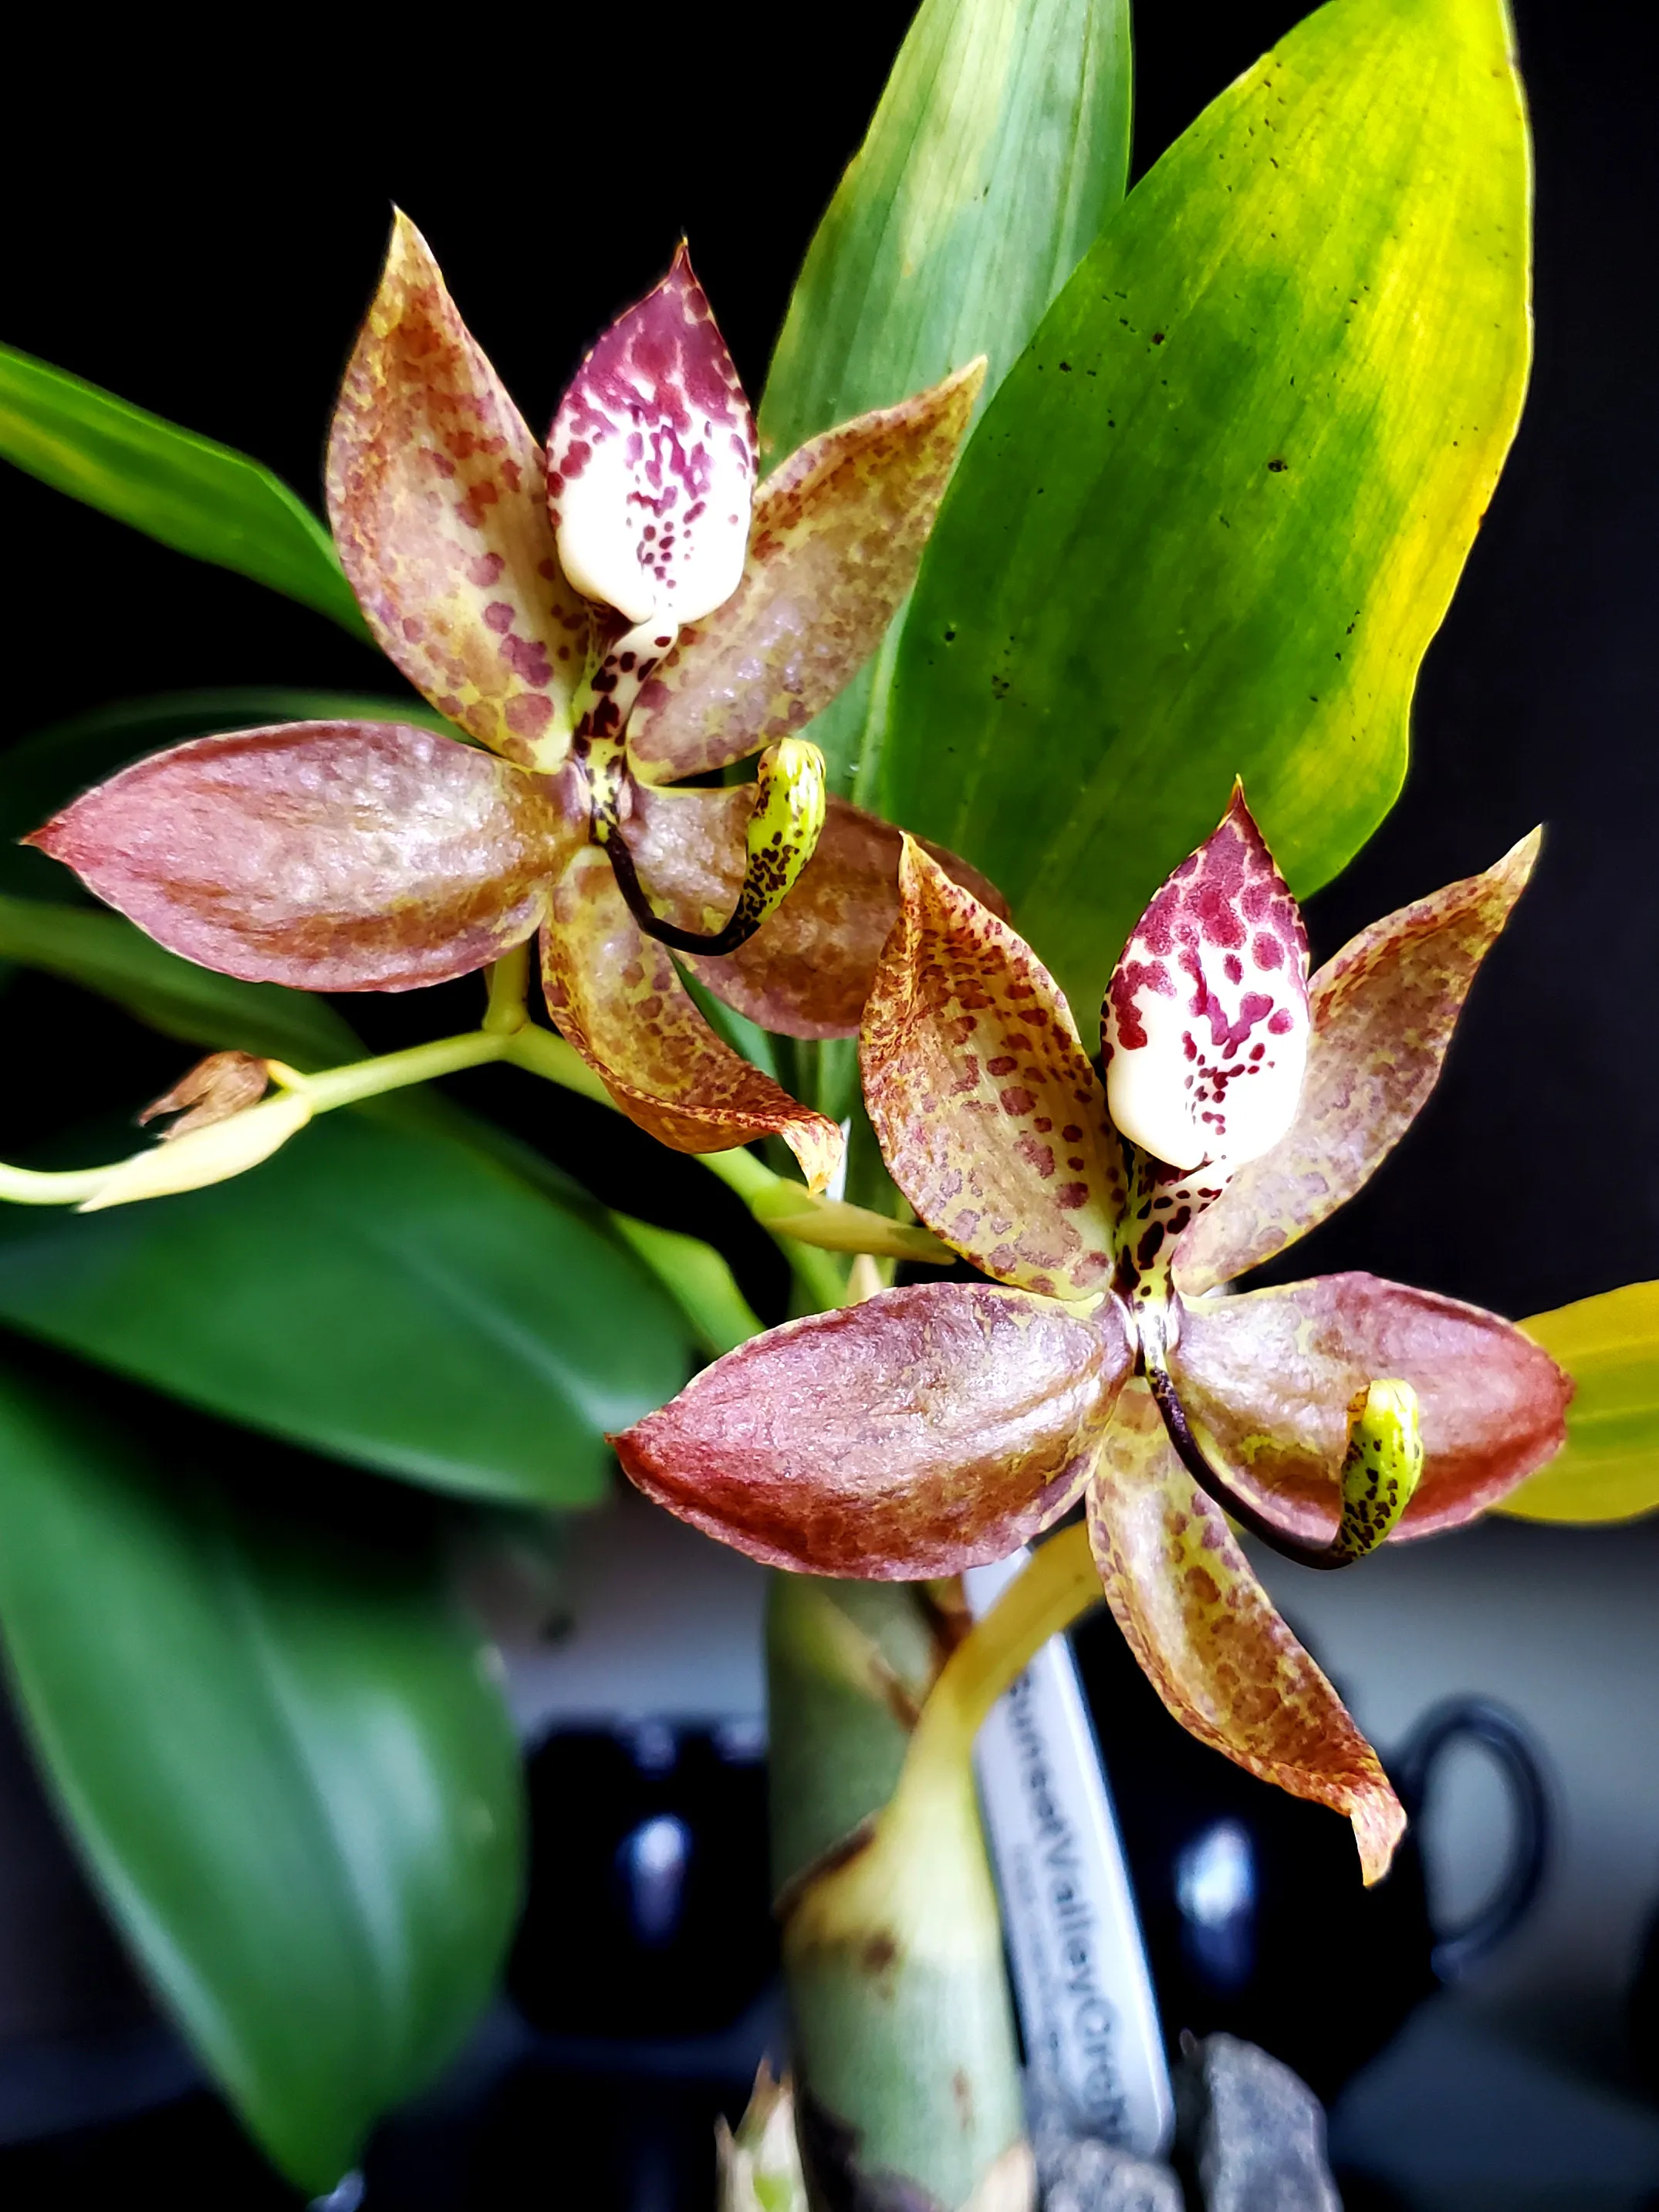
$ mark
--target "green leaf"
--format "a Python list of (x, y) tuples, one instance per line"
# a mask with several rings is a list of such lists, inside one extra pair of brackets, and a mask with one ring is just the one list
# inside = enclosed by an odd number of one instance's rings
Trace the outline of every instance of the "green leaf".
[(1659, 1508), (1659, 1281), (1632, 1285), (1528, 1319), (1520, 1327), (1573, 1377), (1577, 1389), (1567, 1413), (1568, 1442), (1558, 1456), (1507, 1497), (1498, 1510), (1525, 1519), (1566, 1522), (1622, 1522)]
[(0, 345), (0, 455), (42, 481), (184, 553), (242, 574), (329, 617), (366, 642), (368, 634), (324, 526), (286, 485), (255, 460), (169, 422), (27, 354)]
[(0, 1320), (227, 1418), (438, 1490), (516, 1502), (585, 1505), (603, 1495), (611, 1463), (605, 1439), (671, 1397), (684, 1379), (689, 1334), (676, 1306), (593, 1206), (531, 1184), (446, 1127), (343, 1113), (323, 1117), (261, 1167), (233, 1181), (179, 1197), (84, 1215), (14, 1207), (0, 1209)]
[(1092, 1008), (1145, 899), (1221, 817), (1236, 772), (1294, 890), (1305, 895), (1339, 871), (1376, 827), (1401, 787), (1415, 671), (1449, 599), (1515, 429), (1527, 376), (1529, 171), (1526, 125), (1502, 0), (1332, 0), (1218, 98), (1130, 195), (1006, 380), (962, 461), (924, 562), (903, 638), (884, 759), (883, 810), (987, 870), (1080, 1012)]
[(399, 699), (289, 687), (236, 687), (155, 696), (110, 704), (31, 732), (0, 754), (0, 890), (64, 902), (89, 902), (90, 897), (68, 867), (16, 842), (81, 793), (139, 757), (196, 737), (294, 721), (354, 720), (414, 723), (460, 738), (456, 728), (413, 694)]
[(723, 1255), (702, 1240), (615, 1212), (611, 1216), (616, 1229), (670, 1293), (687, 1321), (698, 1347), (711, 1357), (719, 1357), (762, 1332), (763, 1327), (746, 1302)]
[(127, 1437), (0, 1372), (0, 1607), (7, 1656), (31, 1730), (95, 1879), (149, 1975), (272, 2159), (307, 2193), (328, 2190), (356, 2160), (372, 2122), (425, 2084), (457, 2047), (486, 2002), (516, 1915), (521, 1861), (520, 1787), (513, 1733), (479, 1650), (443, 1602), (431, 1562), (386, 1540), (359, 1541), (253, 1504), (245, 1490), (145, 1460)]
[[(760, 437), (775, 461), (830, 425), (932, 385), (982, 351), (990, 356), (988, 394), (1024, 348), (1047, 307), (1121, 198), (1127, 167), (1131, 76), (1127, 0), (925, 0), (904, 43), (862, 148), (849, 167), (811, 246), (776, 348), (760, 414)], [(873, 789), (891, 661), (890, 649), (811, 727), (842, 792)]]
[(191, 1043), (276, 1058), (307, 1071), (360, 1059), (363, 1049), (348, 1024), (323, 999), (276, 985), (251, 983), (218, 975), (165, 951), (125, 919), (106, 910), (91, 910), (0, 894), (0, 957), (58, 975), (113, 1000), (158, 1030)]

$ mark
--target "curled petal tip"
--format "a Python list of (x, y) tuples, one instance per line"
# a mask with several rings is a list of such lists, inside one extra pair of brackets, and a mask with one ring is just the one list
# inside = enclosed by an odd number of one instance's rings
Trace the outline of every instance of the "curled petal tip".
[(1155, 1158), (1182, 1170), (1209, 1163), (1229, 1170), (1271, 1150), (1291, 1125), (1300, 1097), (1310, 1032), (1306, 939), (1298, 910), (1237, 786), (1217, 831), (1169, 877), (1144, 913), (1115, 969), (1101, 1018), (1109, 1106), (1117, 1129)]

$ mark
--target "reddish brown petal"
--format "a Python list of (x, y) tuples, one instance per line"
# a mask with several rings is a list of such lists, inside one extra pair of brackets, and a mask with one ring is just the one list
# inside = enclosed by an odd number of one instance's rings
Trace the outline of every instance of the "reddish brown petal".
[(622, 897), (608, 860), (600, 848), (588, 846), (568, 862), (555, 891), (553, 921), (543, 937), (544, 985), (550, 1012), (562, 1032), (601, 1077), (622, 1110), (666, 1145), (691, 1153), (728, 1150), (769, 1134), (781, 1135), (794, 1152), (811, 1188), (822, 1190), (839, 1161), (843, 1140), (837, 1125), (799, 1104), (716, 1037), (697, 1011), (664, 946), (643, 936)]
[(682, 241), (669, 274), (651, 293), (615, 321), (585, 357), (561, 404), (548, 440), (547, 495), (563, 567), (583, 592), (639, 623), (656, 613), (670, 622), (692, 622), (720, 605), (738, 586), (748, 538), (756, 461), (754, 424), (737, 374)]
[(874, 650), (911, 584), (983, 378), (982, 360), (893, 407), (878, 410), (813, 438), (775, 471), (758, 493), (741, 585), (714, 615), (683, 632), (676, 652), (646, 687), (629, 729), (630, 752), (641, 773), (663, 782), (720, 768), (801, 727), (836, 696)]
[(425, 241), (406, 217), (398, 214), (380, 286), (346, 373), (331, 434), (326, 471), (329, 508), (342, 562), (375, 635), (392, 659), (437, 708), (479, 741), (531, 766), (554, 768), (569, 742), (571, 696), (584, 668), (587, 611), (560, 571), (544, 497), (542, 451), (458, 314)]
[(1347, 1401), (1358, 1389), (1379, 1377), (1407, 1381), (1419, 1395), (1425, 1455), (1423, 1474), (1397, 1534), (1419, 1535), (1467, 1522), (1493, 1503), (1560, 1449), (1571, 1383), (1547, 1354), (1508, 1322), (1478, 1308), (1356, 1272), (1237, 1297), (1185, 1304), (1170, 1364), (1192, 1427), (1244, 1496), (1289, 1533), (1312, 1543), (1328, 1539), (1337, 1522), (1338, 1473), (1346, 1446)]
[(1021, 939), (907, 839), (901, 866), (901, 910), (878, 969), (863, 1022), (862, 1071), (867, 1107), (890, 1170), (921, 1218), (954, 1249), (988, 1274), (1036, 1291), (1078, 1298), (1103, 1289), (1110, 1279), (1112, 1224), (1124, 1197), (1124, 1173), (1097, 1084), (1057, 986)]
[(1408, 1127), (1434, 1088), (1462, 1007), (1479, 968), (1505, 925), (1536, 861), (1540, 832), (1534, 831), (1489, 870), (1407, 906), (1360, 933), (1317, 973), (1310, 988), (1313, 1030), (1301, 1101), (1290, 1132), (1269, 1153), (1243, 1167), (1184, 1241), (1176, 1271), (1182, 1287), (1196, 1292), (1232, 1278), (1284, 1249), (1333, 1212), (1365, 1182)]
[(1385, 1874), (1407, 1820), (1382, 1766), (1322, 1673), (1296, 1640), (1262, 1589), (1219, 1509), (1194, 1483), (1176, 1457), (1146, 1385), (1133, 1382), (1125, 1389), (1087, 1489), (1091, 1537), (1109, 1607), (1139, 1665), (1172, 1714), (1192, 1735), (1262, 1779), (1345, 1814), (1352, 1821), (1367, 1884)]
[(644, 1492), (702, 1529), (773, 1565), (845, 1577), (904, 1579), (943, 1575), (1004, 1556), (1054, 1517), (1075, 1497), (1089, 1457), (1131, 1362), (1118, 1309), (1109, 1304), (1084, 1318), (1052, 1302), (983, 1285), (945, 1284), (901, 1289), (770, 1331), (704, 1370), (672, 1403), (615, 1440), (624, 1470)]
[(1154, 1158), (1184, 1170), (1210, 1161), (1231, 1168), (1272, 1148), (1291, 1123), (1300, 1093), (1309, 1030), (1306, 939), (1300, 915), (1237, 787), (1227, 812), (1212, 836), (1175, 870), (1146, 909), (1114, 971), (1101, 1019), (1107, 1098), (1116, 1128)]
[[(901, 834), (878, 818), (832, 795), (816, 852), (783, 903), (749, 942), (732, 955), (688, 963), (709, 989), (763, 1027), (785, 1035), (813, 1039), (856, 1034), (880, 952), (897, 913)], [(633, 813), (625, 832), (642, 879), (665, 917), (686, 929), (713, 931), (730, 915), (743, 874), (750, 786), (668, 792), (635, 785)], [(966, 863), (937, 848), (929, 848), (948, 873), (998, 913), (1004, 909), (1000, 893)]]
[(77, 800), (28, 840), (75, 869), (93, 890), (173, 952), (233, 976), (322, 991), (410, 988), (446, 980), (481, 967), (533, 933), (549, 908), (549, 883), (569, 836), (532, 779), (515, 768), (429, 730), (393, 724), (314, 721), (193, 740), (137, 763)]

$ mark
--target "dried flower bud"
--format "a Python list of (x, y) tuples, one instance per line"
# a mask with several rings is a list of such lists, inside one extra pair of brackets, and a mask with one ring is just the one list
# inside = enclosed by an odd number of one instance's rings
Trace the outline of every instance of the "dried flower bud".
[(191, 1131), (222, 1121), (262, 1100), (270, 1082), (267, 1061), (240, 1051), (228, 1050), (212, 1054), (189, 1070), (167, 1092), (143, 1109), (137, 1118), (142, 1126), (163, 1115), (176, 1115), (180, 1117), (160, 1134), (163, 1142), (174, 1140)]

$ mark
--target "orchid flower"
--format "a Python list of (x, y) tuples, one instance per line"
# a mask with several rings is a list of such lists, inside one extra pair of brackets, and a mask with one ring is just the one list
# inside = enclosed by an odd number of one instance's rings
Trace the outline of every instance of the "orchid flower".
[[(556, 412), (545, 457), (458, 313), (421, 234), (399, 215), (380, 288), (345, 376), (328, 452), (329, 506), (342, 563), (375, 637), (407, 678), (473, 743), (396, 722), (313, 722), (205, 738), (139, 763), (77, 800), (33, 838), (168, 949), (232, 975), (326, 991), (403, 990), (478, 969), (540, 931), (544, 987), (551, 1017), (626, 1113), (674, 1147), (707, 1152), (781, 1133), (821, 1187), (841, 1137), (718, 1040), (698, 1012), (670, 954), (678, 951), (726, 1001), (773, 1029), (805, 1038), (853, 1034), (896, 902), (897, 832), (824, 793), (822, 757), (795, 733), (858, 672), (908, 588), (984, 372), (979, 361), (928, 391), (811, 439), (755, 490), (756, 435), (738, 377), (683, 246), (664, 282), (609, 328), (580, 365)], [(762, 754), (756, 784), (678, 791), (669, 785)]]
[(993, 1280), (902, 1287), (759, 1336), (700, 1374), (678, 1398), (617, 1439), (623, 1468), (645, 1492), (707, 1531), (775, 1565), (851, 1577), (933, 1577), (1005, 1555), (1083, 1498), (1106, 1598), (1141, 1665), (1179, 1721), (1252, 1771), (1352, 1817), (1367, 1880), (1384, 1870), (1404, 1818), (1376, 1756), (1258, 1583), (1228, 1516), (1308, 1565), (1341, 1565), (1390, 1533), (1424, 1534), (1472, 1518), (1559, 1449), (1570, 1381), (1507, 1321), (1452, 1299), (1353, 1273), (1231, 1297), (1209, 1293), (1303, 1236), (1367, 1180), (1430, 1095), (1465, 994), (1531, 870), (1535, 836), (1484, 873), (1392, 914), (1345, 947), (1311, 981), (1300, 915), (1239, 793), (1216, 832), (1158, 891), (1116, 965), (1103, 1010), (1103, 1082), (1049, 975), (1015, 932), (908, 844), (898, 915), (863, 1023), (863, 1076), (870, 1114), (894, 1179), (935, 1234)]

